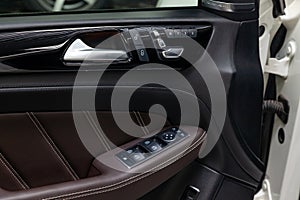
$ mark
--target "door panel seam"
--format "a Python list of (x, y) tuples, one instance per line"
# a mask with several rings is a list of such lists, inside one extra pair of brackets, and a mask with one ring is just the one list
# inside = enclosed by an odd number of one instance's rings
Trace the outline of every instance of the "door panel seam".
[(8, 171), (21, 187), (26, 190), (26, 189), (30, 189), (30, 187), (28, 185), (15, 169), (13, 167), (3, 155), (4, 154), (0, 153), (0, 161), (3, 165)]
[(133, 111), (134, 114), (136, 119), (144, 134), (146, 137), (149, 133), (149, 132), (145, 126), (145, 125), (142, 118), (141, 117), (140, 113), (135, 111)]
[(95, 133), (98, 138), (103, 145), (106, 150), (106, 151), (110, 151), (112, 149), (110, 145), (109, 146), (109, 142), (106, 139), (105, 133), (104, 135), (103, 133), (97, 126), (97, 121), (96, 123), (93, 117), (90, 112), (86, 111), (85, 111), (83, 112), (87, 120), (91, 126)]
[(146, 135), (150, 134), (150, 132), (146, 125), (145, 121), (142, 116), (140, 112), (137, 112), (137, 113), (140, 118), (141, 122), (147, 133)]
[(63, 155), (59, 149), (53, 141), (43, 126), (38, 119), (34, 114), (35, 113), (29, 112), (31, 113), (27, 113), (27, 115), (38, 131), (39, 132), (50, 147), (50, 148), (54, 154), (58, 159), (64, 167), (74, 180), (79, 180), (80, 178), (71, 166), (67, 160)]

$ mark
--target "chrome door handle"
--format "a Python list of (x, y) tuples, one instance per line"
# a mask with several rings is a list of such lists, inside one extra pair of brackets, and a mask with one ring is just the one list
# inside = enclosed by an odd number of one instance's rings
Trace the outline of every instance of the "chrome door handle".
[(81, 39), (76, 39), (69, 47), (63, 57), (64, 62), (92, 62), (97, 63), (118, 62), (122, 62), (127, 61), (129, 60), (129, 56), (128, 56), (126, 51), (120, 50), (103, 49), (97, 48), (93, 48), (84, 43)]
[(170, 48), (169, 48), (162, 52), (163, 57), (169, 59), (175, 59), (179, 58), (182, 54), (184, 50), (184, 48), (178, 47), (172, 47)]

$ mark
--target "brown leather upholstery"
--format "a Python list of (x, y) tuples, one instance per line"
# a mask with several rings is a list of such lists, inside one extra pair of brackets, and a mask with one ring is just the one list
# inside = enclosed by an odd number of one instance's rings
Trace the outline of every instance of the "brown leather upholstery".
[[(43, 133), (35, 125), (27, 114), (11, 114), (7, 115), (0, 115), (0, 151), (11, 165), (17, 171), (24, 181), (30, 188), (67, 181), (76, 180), (71, 173), (52, 146), (49, 140), (45, 138)], [(0, 182), (2, 183), (6, 181), (5, 180)]]
[[(87, 150), (82, 143), (80, 139), (77, 134), (77, 131), (74, 124), (72, 113), (37, 113), (36, 116), (54, 142), (61, 151), (66, 159), (70, 164), (73, 168), (79, 178), (86, 178), (88, 175), (89, 169), (94, 158)], [(88, 129), (92, 132), (94, 130)], [(90, 135), (95, 133), (91, 133)]]
[[(71, 112), (45, 112), (41, 113), (2, 114), (0, 114), (0, 156), (0, 188), (13, 191), (69, 181), (100, 175), (100, 172), (91, 166), (94, 158), (87, 150), (82, 143), (78, 135)], [(119, 146), (134, 139), (121, 131), (115, 123), (110, 112), (97, 113), (101, 118), (100, 124), (107, 135), (109, 139), (113, 141), (115, 145)], [(98, 151), (97, 155), (107, 151), (99, 141), (94, 129), (91, 127), (91, 123), (88, 119), (89, 112), (78, 112), (76, 114), (81, 116), (85, 124), (87, 132), (86, 133), (96, 144)], [(135, 118), (137, 114), (132, 115), (133, 120), (139, 125), (139, 121)], [(138, 114), (143, 118), (147, 118), (146, 114)], [(124, 115), (120, 111), (119, 115)]]
[(19, 175), (13, 168), (9, 163), (3, 156), (1, 153), (0, 158), (0, 171), (1, 183), (2, 187), (7, 189), (11, 191), (18, 190), (20, 190), (28, 188), (28, 187), (22, 180)]
[[(192, 133), (188, 127), (186, 129), (196, 136), (191, 138), (191, 146), (181, 142), (179, 148), (171, 149), (144, 163), (132, 171), (122, 172), (108, 167), (93, 157), (86, 149), (82, 143), (77, 133), (73, 120), (72, 114), (67, 112), (59, 112), (55, 113), (34, 113), (12, 114), (0, 114), (0, 199), (71, 199), (75, 198), (88, 199), (129, 199), (134, 199), (139, 197), (152, 189), (173, 175), (197, 157), (200, 148), (205, 138), (205, 132), (201, 129), (197, 129), (197, 133)], [(101, 115), (101, 127), (109, 134), (108, 137), (118, 146), (126, 147), (140, 140), (127, 135), (118, 128), (114, 122), (111, 113), (104, 111)], [(114, 160), (117, 149), (110, 146), (108, 152), (99, 141), (94, 144), (99, 144), (99, 155), (115, 163), (120, 164)], [(75, 113), (86, 120), (87, 134), (97, 140), (95, 129), (91, 128), (91, 119), (87, 111)], [(144, 125), (148, 115), (135, 113), (133, 119), (140, 125)], [(144, 173), (137, 173), (136, 169), (144, 169)], [(147, 130), (148, 134), (153, 134), (153, 130)], [(146, 170), (151, 166), (155, 171)], [(145, 134), (145, 129), (140, 132)]]

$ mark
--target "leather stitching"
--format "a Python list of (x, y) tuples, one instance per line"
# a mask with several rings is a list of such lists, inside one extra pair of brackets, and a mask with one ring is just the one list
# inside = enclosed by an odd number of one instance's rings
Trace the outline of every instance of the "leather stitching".
[(54, 154), (58, 159), (64, 167), (74, 180), (79, 180), (79, 177), (70, 165), (66, 159), (55, 144), (42, 125), (34, 114), (35, 113), (27, 113), (27, 115), (30, 119), (34, 125), (50, 147), (50, 148)]
[[(115, 187), (100, 191), (98, 191), (107, 186), (101, 188), (95, 189), (92, 191), (86, 191), (89, 193), (85, 193), (85, 191), (81, 192), (86, 194), (82, 194), (74, 196), (63, 198), (65, 200), (70, 199), (74, 199), (87, 196), (99, 194), (112, 191), (126, 186), (140, 180), (145, 178), (170, 165), (177, 161), (179, 159), (185, 156), (190, 152), (199, 146), (201, 144), (200, 140), (199, 142), (197, 141), (191, 148), (183, 154), (179, 156), (177, 155), (168, 160), (163, 163), (157, 166), (160, 166), (158, 167), (154, 167), (154, 168), (140, 175), (135, 176), (134, 178), (130, 178), (121, 182), (125, 182), (126, 183), (119, 185), (121, 186), (115, 186)], [(67, 195), (65, 196), (69, 196), (71, 195)], [(152, 172), (148, 172), (151, 171), (152, 170)]]
[(29, 187), (19, 174), (18, 174), (12, 166), (5, 158), (1, 152), (0, 155), (0, 161), (3, 165), (8, 171), (11, 175), (23, 189), (29, 189)]
[(202, 137), (201, 137), (189, 147), (185, 150), (183, 154), (181, 154), (174, 156), (166, 161), (160, 164), (145, 172), (129, 178), (122, 181), (121, 182), (97, 188), (95, 188), (78, 192), (70, 193), (52, 197), (45, 198), (42, 200), (50, 200), (63, 198), (64, 199), (72, 199), (89, 196), (92, 195), (99, 194), (115, 190), (123, 187), (136, 182), (137, 181), (145, 178), (162, 169), (172, 164), (192, 151), (200, 145), (201, 145), (206, 136), (205, 132)]
[(110, 140), (106, 137), (105, 133), (99, 128), (100, 124), (98, 121), (98, 120), (97, 116), (95, 120), (95, 118), (88, 110), (87, 113), (90, 117), (92, 123), (93, 121), (94, 126), (98, 132), (102, 137), (104, 141), (109, 149), (110, 150), (111, 150), (113, 145), (110, 144)]
[(83, 112), (85, 116), (95, 133), (98, 138), (102, 144), (103, 146), (106, 150), (106, 151), (110, 151), (111, 149), (110, 145), (108, 143), (105, 139), (105, 135), (104, 137), (102, 133), (99, 129), (95, 123), (93, 119), (93, 118), (89, 112)]
[(146, 127), (145, 127), (143, 122), (139, 116), (139, 113), (134, 111), (133, 112), (137, 121), (145, 136), (148, 135), (148, 131), (147, 133)]
[(145, 131), (146, 135), (149, 135), (150, 133), (149, 129), (147, 127), (143, 118), (142, 117), (141, 113), (139, 112), (137, 112), (137, 114), (139, 117), (143, 127)]
[(138, 116), (140, 117), (141, 123), (142, 123), (144, 128), (145, 128), (146, 132), (147, 132), (146, 135), (150, 134), (150, 132), (145, 123), (145, 121), (142, 116), (140, 112), (137, 112)]

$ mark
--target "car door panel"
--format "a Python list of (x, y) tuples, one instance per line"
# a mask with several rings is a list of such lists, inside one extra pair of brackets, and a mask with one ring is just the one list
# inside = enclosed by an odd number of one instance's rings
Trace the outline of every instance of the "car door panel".
[[(71, 14), (58, 18), (54, 16), (30, 16), (21, 24), (16, 23), (19, 17), (1, 18), (0, 43), (4, 45), (5, 49), (0, 50), (1, 69), (0, 96), (1, 107), (0, 112), (1, 137), (0, 150), (3, 155), (1, 168), (5, 172), (0, 181), (0, 187), (8, 191), (1, 191), (1, 199), (120, 199), (136, 199), (142, 197), (146, 199), (175, 199), (180, 197), (189, 185), (194, 185), (200, 188), (200, 197), (204, 199), (229, 199), (238, 194), (247, 197), (254, 194), (262, 178), (264, 167), (260, 160), (260, 122), (263, 85), (258, 55), (257, 28), (257, 21), (253, 14), (245, 16), (245, 22), (225, 18), (200, 9), (177, 9), (172, 10), (141, 11), (89, 14)], [(84, 119), (87, 129), (87, 135), (93, 140), (99, 154), (109, 159), (115, 156), (114, 148), (100, 141), (92, 122), (98, 120), (106, 135), (116, 146), (126, 148), (140, 141), (120, 130), (112, 117), (111, 96), (115, 88), (124, 93), (141, 84), (137, 79), (131, 79), (121, 85), (114, 86), (126, 71), (141, 63), (136, 59), (130, 64), (119, 63), (112, 65), (96, 86), (90, 78), (74, 86), (79, 66), (68, 66), (63, 60), (63, 55), (76, 38), (85, 38), (86, 34), (94, 34), (99, 42), (126, 29), (165, 27), (175, 29), (198, 28), (198, 36), (195, 40), (204, 47), (215, 63), (221, 75), (227, 97), (227, 112), (224, 127), (220, 127), (211, 112), (212, 106), (209, 92), (203, 77), (197, 75), (197, 71), (184, 62), (161, 61), (155, 56), (157, 62), (170, 65), (185, 77), (195, 91), (195, 96), (189, 89), (177, 84), (175, 80), (169, 78), (169, 71), (150, 67), (135, 72), (137, 76), (143, 76), (150, 69), (154, 76), (166, 77), (165, 81), (170, 85), (172, 90), (155, 84), (143, 85), (133, 95), (130, 106), (131, 117), (141, 128), (149, 123), (149, 108), (154, 104), (161, 104), (167, 112), (165, 127), (176, 126), (180, 124), (181, 115), (176, 95), (188, 102), (198, 101), (201, 116), (198, 124), (189, 124), (188, 119), (184, 124), (200, 128), (191, 147), (182, 150), (179, 146), (166, 155), (157, 156), (158, 161), (172, 159), (154, 173), (147, 173), (134, 176), (107, 169), (98, 163), (96, 158), (89, 153), (80, 139), (73, 121), (74, 112)], [(207, 156), (194, 162), (203, 143), (209, 126), (215, 131), (223, 131), (217, 144)], [(82, 94), (95, 90), (95, 108), (82, 103), (74, 111), (72, 100), (74, 88)], [(102, 69), (100, 64), (99, 68), (91, 67), (86, 70), (87, 77)], [(98, 119), (91, 119), (90, 114), (94, 108), (97, 112)], [(125, 111), (120, 108), (116, 111), (119, 116)], [(156, 162), (150, 159), (147, 168)], [(238, 193), (227, 194), (231, 188)], [(157, 131), (153, 129), (147, 131), (148, 135)], [(164, 117), (155, 115), (159, 122)], [(203, 54), (200, 49), (194, 56)], [(26, 165), (29, 156), (31, 165)], [(161, 192), (161, 188), (165, 188), (168, 192)], [(138, 134), (145, 134), (142, 128)], [(186, 153), (181, 156), (179, 150)], [(206, 182), (210, 183), (211, 187), (206, 186)]]
[[(28, 194), (28, 199), (38, 199), (50, 195), (49, 190), (47, 185), (52, 185), (56, 183), (70, 182), (55, 186), (65, 193), (70, 190), (68, 186), (76, 185), (83, 190), (85, 184), (91, 184), (97, 186), (116, 185), (120, 183), (114, 181), (122, 180), (124, 173), (116, 172), (113, 171), (107, 174), (107, 170), (103, 169), (99, 172), (103, 165), (97, 166), (97, 162), (93, 158), (86, 150), (78, 137), (76, 131), (71, 132), (72, 128), (75, 129), (72, 123), (72, 113), (28, 113), (26, 114), (18, 114), (2, 115), (1, 126), (3, 132), (7, 133), (7, 135), (2, 135), (4, 139), (1, 142), (1, 150), (6, 157), (4, 162), (9, 165), (14, 173), (18, 171), (17, 177), (21, 178), (20, 182), (25, 184), (24, 189), (32, 188), (32, 191), (25, 191), (25, 196), (21, 192), (17, 193), (8, 193), (7, 198), (11, 197), (18, 198), (18, 194), (24, 200)], [(105, 123), (106, 128), (117, 137), (122, 143), (114, 143), (120, 146), (123, 144), (130, 145), (129, 141), (133, 141), (125, 135), (123, 140), (119, 138), (122, 134), (114, 124)], [(9, 187), (2, 186), (9, 183), (6, 178), (1, 176), (2, 187), (11, 191), (19, 188), (18, 182), (14, 183), (14, 187)], [(69, 121), (69, 123), (64, 123), (66, 131), (61, 133), (55, 124), (55, 120), (64, 121)], [(47, 130), (41, 131), (44, 133), (38, 133), (39, 129), (33, 125), (39, 121), (42, 124), (49, 124), (46, 126)], [(167, 169), (173, 174), (187, 163), (181, 161), (173, 171), (172, 167)], [(105, 121), (111, 121), (111, 113), (104, 113)], [(163, 173), (156, 176), (158, 180), (166, 180), (160, 176), (167, 176)], [(190, 160), (197, 156), (197, 151), (194, 151), (194, 156), (187, 154)], [(162, 181), (152, 181), (156, 186)], [(145, 188), (142, 190), (150, 190), (154, 186)], [(35, 118), (34, 123), (29, 122), (31, 118)], [(99, 149), (99, 155), (106, 151)], [(201, 143), (203, 140), (203, 136), (199, 135)], [(17, 146), (19, 150), (9, 148)], [(16, 127), (11, 124), (21, 124)], [(18, 138), (25, 138), (30, 141), (23, 140)], [(49, 156), (49, 152), (56, 155)], [(94, 176), (92, 180), (86, 178)], [(129, 195), (128, 199), (135, 198)], [(103, 146), (99, 142), (97, 146)], [(48, 136), (41, 137), (46, 133)], [(66, 145), (61, 145), (62, 141)], [(85, 115), (83, 112), (79, 115)], [(92, 133), (94, 136), (98, 133)], [(128, 178), (132, 176), (131, 172)], [(42, 191), (47, 193), (41, 194)], [(90, 196), (87, 191), (86, 195)], [(16, 139), (19, 143), (15, 143)], [(26, 169), (24, 166), (29, 166)], [(76, 152), (74, 155), (74, 148)], [(27, 162), (32, 164), (28, 165)], [(53, 134), (57, 134), (55, 137)], [(96, 162), (96, 165), (92, 164)], [(45, 186), (43, 190), (42, 186)], [(40, 188), (35, 190), (34, 188)], [(30, 166), (32, 165), (36, 168)]]

